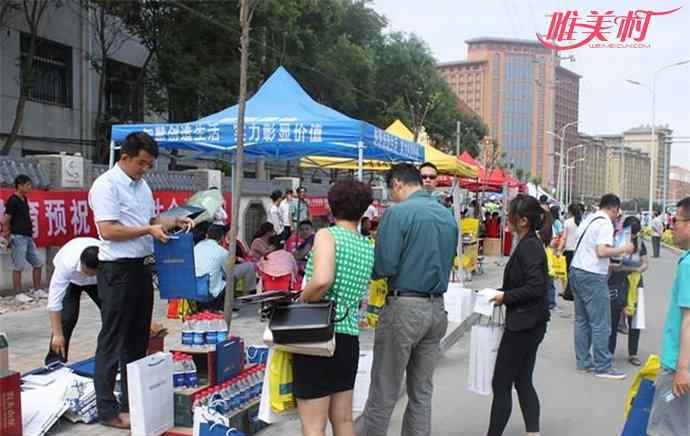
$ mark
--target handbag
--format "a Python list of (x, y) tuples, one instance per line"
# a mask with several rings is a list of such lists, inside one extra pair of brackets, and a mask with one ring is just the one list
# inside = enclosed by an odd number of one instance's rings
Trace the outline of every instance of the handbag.
[(289, 353), (323, 357), (331, 357), (334, 355), (336, 346), (335, 335), (329, 340), (324, 342), (308, 343), (276, 344), (273, 339), (273, 335), (270, 329), (267, 327), (264, 332), (263, 339), (264, 343), (269, 347), (277, 351), (284, 351)]
[(335, 333), (335, 301), (319, 301), (318, 302), (296, 303), (278, 303), (272, 309), (270, 315), (269, 329), (273, 335), (273, 342), (277, 344), (292, 344), (325, 342), (333, 338)]

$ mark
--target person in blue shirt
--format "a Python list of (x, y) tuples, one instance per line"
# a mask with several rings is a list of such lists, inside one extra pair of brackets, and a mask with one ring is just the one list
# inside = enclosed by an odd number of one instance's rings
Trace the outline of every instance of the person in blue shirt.
[[(211, 225), (208, 229), (205, 240), (200, 241), (194, 248), (195, 268), (195, 275), (199, 278), (209, 273), (209, 292), (214, 299), (205, 307), (212, 310), (223, 310), (225, 298), (226, 278), (231, 277), (232, 284), (229, 288), (234, 294), (234, 285), (238, 280), (243, 280), (245, 289), (250, 291), (256, 289), (257, 276), (254, 264), (250, 262), (237, 263), (230, 274), (227, 269), (227, 264), (229, 253), (221, 244), (227, 232), (225, 226)], [(234, 298), (230, 298), (231, 304)]]
[(673, 237), (675, 245), (684, 251), (679, 260), (663, 333), (661, 359), (661, 372), (657, 375), (655, 394), (647, 432), (648, 436), (687, 436), (690, 432), (690, 283), (690, 197), (686, 197), (678, 203), (673, 228)]

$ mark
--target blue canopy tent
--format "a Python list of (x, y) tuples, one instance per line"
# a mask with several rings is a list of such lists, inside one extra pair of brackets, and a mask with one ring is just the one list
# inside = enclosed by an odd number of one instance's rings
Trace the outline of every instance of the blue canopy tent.
[[(337, 157), (355, 159), (359, 161), (374, 160), (420, 162), (424, 160), (423, 147), (419, 144), (399, 138), (366, 122), (354, 119), (318, 103), (311, 98), (285, 68), (279, 67), (254, 96), (247, 100), (245, 118), (244, 153), (249, 157), (279, 160), (297, 159), (307, 156)], [(149, 133), (163, 148), (195, 151), (201, 153), (234, 153), (236, 149), (238, 106), (236, 105), (193, 122), (165, 124), (129, 124), (113, 126), (110, 156), (112, 167), (116, 147), (130, 132), (143, 131)]]

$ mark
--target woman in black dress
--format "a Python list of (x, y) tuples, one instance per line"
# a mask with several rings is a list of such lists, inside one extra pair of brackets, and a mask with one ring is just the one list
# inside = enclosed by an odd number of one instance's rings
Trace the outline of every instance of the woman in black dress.
[(547, 262), (544, 244), (536, 233), (542, 228), (550, 230), (551, 226), (550, 214), (542, 209), (535, 198), (524, 195), (519, 195), (509, 203), (509, 222), (513, 234), (518, 236), (519, 241), (504, 271), (503, 286), (500, 293), (494, 298), (494, 305), (506, 305), (506, 319), (505, 328), (498, 351), (492, 384), (493, 398), (488, 436), (499, 436), (503, 434), (512, 410), (512, 386), (516, 388), (525, 423), (527, 435), (538, 435), (540, 408), (538, 395), (533, 385), (532, 378), (538, 348), (544, 337), (549, 319), (548, 298), (547, 293), (549, 280)]

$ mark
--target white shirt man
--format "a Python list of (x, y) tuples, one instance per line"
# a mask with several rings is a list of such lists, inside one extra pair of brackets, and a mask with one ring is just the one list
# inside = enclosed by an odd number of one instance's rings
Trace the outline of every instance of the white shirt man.
[(50, 282), (47, 307), (50, 317), (52, 334), (49, 352), (45, 359), (46, 365), (56, 361), (66, 362), (68, 358), (68, 352), (71, 335), (79, 317), (80, 303), (82, 292), (86, 292), (94, 303), (100, 308), (101, 305), (97, 290), (98, 248), (101, 242), (95, 238), (84, 237), (73, 239), (63, 246), (57, 253), (53, 261), (54, 269)]
[(376, 207), (372, 204), (366, 209), (366, 210), (363, 216), (369, 218), (369, 220), (374, 221), (377, 217), (378, 219), (378, 211)]
[(596, 377), (608, 379), (625, 379), (626, 374), (614, 368), (612, 356), (608, 346), (611, 329), (611, 320), (609, 288), (607, 283), (609, 263), (609, 258), (634, 252), (634, 246), (629, 242), (619, 247), (613, 247), (614, 229), (612, 221), (620, 215), (620, 199), (611, 193), (602, 197), (599, 211), (581, 222), (578, 231), (579, 246), (577, 246), (571, 265), (569, 279), (575, 299), (575, 347), (578, 370), (585, 372), (594, 372)]
[[(143, 177), (158, 156), (158, 146), (154, 139), (144, 132), (135, 132), (128, 135), (121, 145), (121, 157), (115, 166), (97, 178), (94, 182), (89, 193), (89, 204), (93, 212), (101, 243), (99, 253), (98, 294), (101, 299), (101, 312), (102, 326), (98, 338), (95, 366), (95, 386), (99, 419), (104, 425), (122, 429), (129, 429), (128, 399), (126, 365), (145, 356), (149, 340), (149, 332), (153, 307), (153, 287), (150, 267), (144, 263), (145, 258), (153, 253), (153, 237), (165, 244), (169, 239), (167, 231), (177, 227), (189, 230), (194, 222), (188, 218), (167, 218), (155, 217), (155, 208), (152, 192)], [(123, 394), (119, 403), (114, 395), (115, 376), (120, 367), (121, 371)]]

